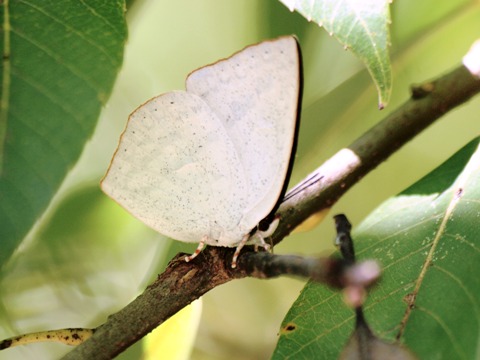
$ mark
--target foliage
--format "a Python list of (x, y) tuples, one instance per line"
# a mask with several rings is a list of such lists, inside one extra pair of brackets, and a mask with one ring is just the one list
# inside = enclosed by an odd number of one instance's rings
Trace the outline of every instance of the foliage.
[[(478, 267), (479, 257), (476, 225), (480, 212), (480, 197), (478, 185), (480, 174), (480, 139), (475, 139), (446, 162), (418, 182), (380, 206), (364, 220), (355, 233), (357, 257), (375, 258), (383, 264), (383, 280), (372, 293), (365, 307), (367, 320), (382, 337), (394, 342), (398, 336), (422, 359), (433, 358), (473, 359), (477, 357), (477, 347), (479, 328), (478, 315), (480, 311), (480, 280), (470, 272)], [(339, 345), (346, 342), (354, 324), (354, 314), (342, 304), (342, 295), (310, 282), (305, 288), (285, 319), (283, 329), (294, 327), (293, 331), (283, 330), (273, 359), (282, 359), (286, 357), (328, 359), (337, 358), (340, 350)], [(466, 311), (453, 311), (453, 309), (469, 309)]]
[(373, 0), (356, 2), (344, 1), (321, 1), (305, 2), (293, 0), (280, 0), (292, 11), (297, 11), (310, 21), (316, 22), (332, 35), (334, 35), (345, 48), (350, 50), (364, 62), (376, 85), (379, 93), (379, 107), (382, 108), (387, 105), (390, 96), (391, 86), (391, 71), (388, 53), (389, 39), (388, 25), (390, 21), (388, 2), (381, 0)]
[(0, 254), (0, 266), (4, 265), (11, 254), (45, 210), (68, 171), (77, 161), (86, 142), (92, 135), (102, 106), (107, 100), (117, 73), (121, 65), (126, 32), (122, 1), (112, 2), (90, 2), (79, 3), (75, 1), (60, 3), (55, 1), (39, 2), (3, 2), (0, 15), (3, 25), (3, 41), (0, 45), (4, 59), (1, 73), (2, 93), (2, 112), (0, 126), (0, 190), (1, 196), (0, 216), (2, 247)]

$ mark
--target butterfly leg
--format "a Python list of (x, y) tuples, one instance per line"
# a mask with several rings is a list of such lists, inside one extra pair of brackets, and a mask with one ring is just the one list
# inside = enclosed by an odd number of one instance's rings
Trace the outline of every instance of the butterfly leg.
[(237, 259), (240, 254), (241, 249), (245, 246), (251, 235), (247, 234), (246, 233), (238, 245), (236, 249), (232, 259), (232, 263), (231, 267), (234, 268), (236, 268), (237, 263)]
[(258, 231), (253, 235), (260, 240), (254, 244), (254, 248), (257, 252), (259, 247), (263, 247), (266, 251), (269, 251), (271, 247), (270, 244), (266, 243), (262, 232)]
[(206, 241), (208, 237), (206, 235), (204, 236), (203, 236), (197, 248), (194, 253), (185, 257), (185, 261), (188, 262), (189, 262), (199, 255), (201, 251), (205, 248)]
[(263, 230), (263, 231), (259, 229), (255, 232), (253, 236), (254, 236), (259, 240), (254, 243), (255, 249), (255, 251), (258, 251), (259, 246), (263, 247), (267, 252), (271, 249), (271, 245), (265, 242), (265, 238), (269, 237), (274, 233), (278, 226), (280, 221), (280, 217), (276, 216), (270, 224), (269, 224), (267, 229)]

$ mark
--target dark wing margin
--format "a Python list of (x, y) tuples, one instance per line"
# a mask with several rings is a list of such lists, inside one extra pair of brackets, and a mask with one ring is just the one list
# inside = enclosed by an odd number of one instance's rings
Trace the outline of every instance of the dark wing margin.
[(261, 231), (266, 231), (274, 219), (277, 211), (284, 198), (289, 182), (294, 163), (297, 148), (299, 128), (300, 123), (304, 81), (303, 74), (303, 63), (300, 45), (297, 38), (293, 36), (296, 42), (299, 68), (298, 67), (299, 87), (297, 106), (297, 112), (295, 124), (295, 128), (292, 149), (286, 174), (281, 191), (276, 203), (269, 214), (265, 218), (261, 220), (256, 228), (252, 229), (251, 234), (253, 234), (257, 229)]

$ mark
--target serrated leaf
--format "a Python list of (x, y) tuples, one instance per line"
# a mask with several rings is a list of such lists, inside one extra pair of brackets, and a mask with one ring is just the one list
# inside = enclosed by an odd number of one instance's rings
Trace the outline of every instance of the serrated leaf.
[(296, 10), (309, 21), (313, 21), (322, 26), (332, 35), (336, 37), (340, 43), (350, 50), (363, 61), (375, 83), (378, 93), (379, 108), (385, 107), (389, 101), (392, 83), (391, 76), (391, 66), (388, 53), (389, 41), (389, 35), (388, 26), (390, 22), (390, 16), (388, 6), (389, 2), (385, 0), (345, 0), (341, 1), (333, 0), (279, 0), (292, 11)]
[(0, 19), (3, 25), (0, 42), (3, 59), (0, 75), (1, 90), (0, 141), (0, 266), (2, 266), (45, 209), (68, 171), (79, 157), (85, 143), (93, 133), (100, 110), (110, 94), (114, 80), (122, 62), (123, 47), (126, 37), (123, 0), (107, 1), (88, 0), (84, 1), (69, 0), (59, 2), (54, 0), (36, 1), (19, 1), (0, 2)]
[[(480, 257), (478, 227), (480, 220), (480, 139), (477, 138), (434, 171), (397, 196), (387, 201), (369, 216), (353, 233), (358, 259), (375, 258), (383, 264), (382, 281), (371, 293), (364, 309), (368, 321), (373, 331), (382, 339), (393, 340), (398, 338), (422, 359), (478, 359), (480, 327)], [(340, 295), (316, 284), (309, 283), (286, 316), (274, 359), (291, 357), (302, 358), (332, 359), (338, 356), (354, 326), (354, 314), (342, 302)]]

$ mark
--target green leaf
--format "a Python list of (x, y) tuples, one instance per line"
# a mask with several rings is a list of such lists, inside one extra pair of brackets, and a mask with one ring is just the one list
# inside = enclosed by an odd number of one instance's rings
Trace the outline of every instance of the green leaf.
[[(127, 304), (141, 292), (166, 266), (169, 259), (179, 251), (178, 246), (147, 227), (104, 194), (96, 183), (68, 192), (42, 221), (35, 233), (35, 237), (22, 246), (4, 267), (0, 277), (0, 339), (34, 331), (56, 329), (74, 326), (91, 328), (105, 321), (106, 317)], [(51, 343), (16, 347), (0, 352), (0, 359), (59, 359), (72, 348)], [(131, 348), (123, 354), (133, 353), (142, 347), (139, 342), (136, 349)], [(139, 359), (139, 355), (129, 358)]]
[[(477, 138), (427, 176), (397, 196), (387, 201), (369, 216), (355, 231), (354, 236), (358, 259), (375, 258), (383, 265), (382, 281), (371, 293), (365, 307), (366, 318), (374, 332), (382, 338), (393, 341), (398, 337), (422, 359), (471, 359), (478, 358), (480, 328), (480, 256), (478, 228), (480, 217), (480, 138)], [(328, 359), (336, 358), (353, 330), (355, 314), (342, 303), (341, 295), (316, 284), (309, 283), (288, 313), (282, 326), (283, 330), (274, 356), (275, 360), (286, 357)]]
[(0, 18), (4, 30), (1, 34), (0, 47), (3, 57), (2, 67), (0, 71), (1, 94), (0, 137), (0, 237), (1, 241), (0, 262), (1, 267), (46, 208), (68, 171), (77, 161), (86, 142), (92, 134), (102, 106), (108, 98), (121, 63), (126, 34), (123, 0), (87, 0), (83, 1), (69, 0), (59, 2), (54, 0), (33, 1), (7, 0), (0, 3)]
[(388, 53), (389, 39), (388, 27), (390, 20), (388, 2), (383, 0), (340, 1), (334, 0), (314, 0), (310, 1), (300, 0), (280, 0), (292, 11), (297, 11), (310, 21), (314, 21), (325, 28), (329, 33), (337, 38), (340, 43), (350, 50), (363, 61), (375, 83), (378, 94), (379, 108), (385, 107), (390, 99), (392, 82), (391, 67)]

